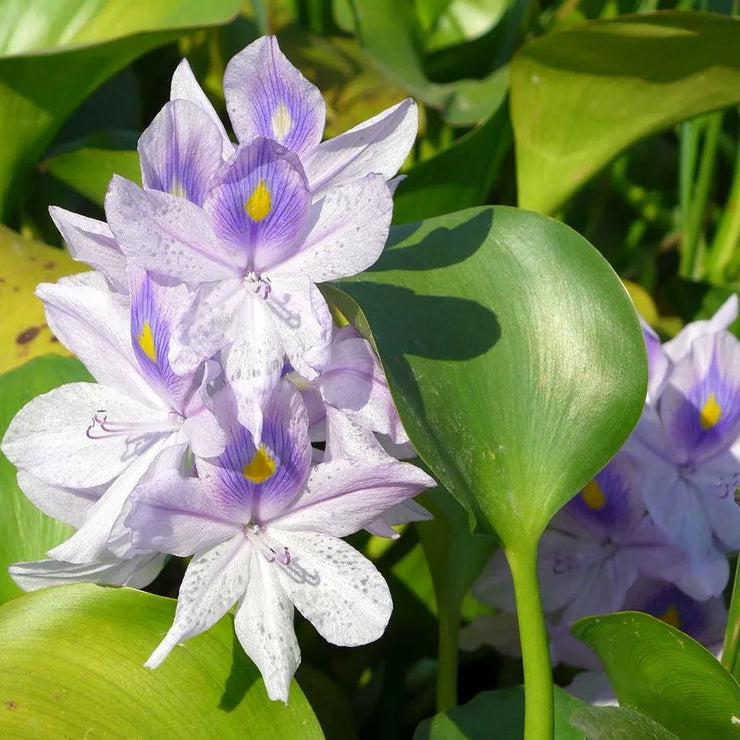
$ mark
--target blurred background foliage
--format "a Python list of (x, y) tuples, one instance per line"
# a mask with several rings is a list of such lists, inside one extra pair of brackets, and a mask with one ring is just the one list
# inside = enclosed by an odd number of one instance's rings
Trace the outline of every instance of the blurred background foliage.
[[(710, 315), (740, 281), (740, 52), (738, 0), (252, 0), (156, 0), (135, 4), (122, 0), (0, 0), (0, 232), (0, 372), (14, 371), (0, 379), (5, 399), (18, 384), (17, 368), (38, 355), (64, 352), (49, 334), (34, 285), (85, 268), (69, 258), (47, 212), (51, 203), (99, 219), (108, 180), (114, 172), (138, 180), (137, 138), (169, 96), (169, 79), (184, 55), (227, 124), (221, 81), (227, 59), (261, 34), (277, 33), (283, 51), (323, 92), (327, 102), (327, 137), (340, 133), (411, 94), (421, 105), (420, 133), (396, 196), (395, 223), (401, 224), (481, 204), (517, 205), (554, 216), (583, 235), (602, 252), (625, 282), (640, 313), (666, 337), (675, 334), (685, 322)], [(387, 633), (378, 643), (350, 651), (325, 645), (305, 622), (298, 625), (304, 660), (297, 678), (329, 738), (406, 737), (434, 711), (439, 584), (433, 583), (428, 562), (450, 562), (448, 527), (466, 537), (459, 510), (437, 522), (408, 527), (402, 539), (392, 542), (358, 534), (352, 540), (372, 557), (391, 583), (396, 608)], [(462, 656), (459, 686), (461, 704), (483, 689), (499, 689), (521, 684), (520, 663), (487, 651)], [(49, 546), (50, 531), (39, 524), (37, 538), (27, 530), (22, 553), (13, 552), (13, 559), (39, 557)], [(59, 384), (60, 366), (47, 358), (28, 365), (38, 388)], [(180, 563), (176, 562), (151, 588), (168, 596)], [(470, 620), (486, 608), (461, 593), (463, 620)], [(457, 505), (448, 498), (429, 507)]]

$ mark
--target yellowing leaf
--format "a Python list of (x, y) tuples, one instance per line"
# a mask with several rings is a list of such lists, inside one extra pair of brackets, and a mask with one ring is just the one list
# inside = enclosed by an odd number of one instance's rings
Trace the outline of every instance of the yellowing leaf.
[(34, 357), (49, 353), (71, 355), (53, 336), (46, 324), (42, 303), (34, 294), (35, 286), (41, 282), (52, 282), (63, 276), (84, 271), (89, 268), (73, 260), (66, 251), (25, 239), (14, 231), (0, 224), (0, 373), (22, 364)]

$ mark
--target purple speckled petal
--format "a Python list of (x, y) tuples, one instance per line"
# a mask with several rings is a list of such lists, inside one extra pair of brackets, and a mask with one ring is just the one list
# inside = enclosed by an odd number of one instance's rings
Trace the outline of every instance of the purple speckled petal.
[(325, 119), (325, 103), (318, 89), (303, 76), (283, 55), (274, 36), (266, 36), (255, 41), (229, 61), (224, 76), (224, 88), (227, 110), (240, 143), (247, 143), (258, 136), (270, 138), (301, 155), (317, 145), (322, 137)]
[(641, 318), (641, 323), (647, 352), (649, 376), (648, 387), (648, 399), (649, 401), (657, 397), (663, 382), (670, 366), (670, 362), (662, 347), (659, 337), (651, 327)]
[(230, 161), (223, 166), (215, 178), (204, 203), (204, 209), (209, 216), (216, 234), (226, 242), (243, 251), (247, 257), (248, 269), (259, 273), (283, 261), (295, 252), (299, 245), (295, 241), (303, 229), (309, 213), (310, 197), (305, 177), (300, 163), (292, 153), (269, 139), (261, 138), (240, 147)]
[(693, 599), (682, 592), (677, 586), (665, 582), (646, 579), (641, 579), (630, 589), (623, 608), (645, 612), (665, 621), (672, 626), (676, 627), (711, 649), (717, 647), (722, 641), (727, 614), (721, 598), (714, 598), (701, 602)]
[(183, 413), (193, 385), (193, 376), (181, 377), (174, 372), (168, 359), (173, 326), (178, 320), (190, 300), (184, 285), (168, 285), (155, 279), (142, 270), (131, 266), (129, 273), (129, 286), (131, 298), (131, 343), (141, 371), (166, 402), (171, 403), (173, 410)]
[(311, 447), (309, 442), (307, 413), (298, 393), (290, 383), (282, 380), (273, 392), (265, 408), (261, 443), (256, 446), (252, 434), (237, 422), (235, 410), (231, 410), (231, 433), (224, 452), (215, 460), (199, 461), (198, 470), (215, 497), (230, 507), (244, 511), (243, 520), (260, 522), (282, 511), (301, 491), (307, 479), (311, 462)]
[(184, 100), (175, 100), (165, 105), (139, 139), (138, 146), (143, 183), (146, 188), (167, 192), (176, 196), (184, 197), (196, 204), (201, 205), (208, 189), (209, 182), (222, 163), (222, 142), (221, 133), (206, 112), (195, 104)]
[(695, 339), (688, 354), (677, 364), (666, 381), (658, 406), (660, 416), (673, 448), (673, 459), (678, 464), (692, 466), (700, 465), (725, 452), (736, 440), (740, 431), (740, 377), (737, 371), (740, 366), (740, 342), (727, 331), (713, 334), (704, 334)]

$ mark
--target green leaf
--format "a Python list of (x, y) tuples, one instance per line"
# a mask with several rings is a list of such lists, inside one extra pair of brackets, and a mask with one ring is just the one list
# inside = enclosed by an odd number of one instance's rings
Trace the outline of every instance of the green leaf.
[[(639, 323), (623, 286), (601, 255), (569, 227), (536, 214), (504, 207), (469, 210), (392, 230), (391, 244), (373, 269), (339, 285), (364, 311), (356, 317), (362, 331), (364, 318), (372, 329), (402, 420), (421, 457), (450, 492), (477, 517), (481, 530), (497, 532), (507, 548), (535, 542), (551, 517), (608, 461), (630, 432), (642, 410), (646, 383), (645, 351)], [(343, 312), (351, 318), (354, 308), (347, 302)], [(343, 300), (336, 289), (331, 300)]]
[(574, 635), (595, 650), (602, 661), (621, 704), (638, 710), (685, 740), (719, 740), (740, 737), (740, 686), (710, 653), (690, 637), (662, 621), (643, 613), (624, 612), (597, 617), (590, 617), (577, 621), (572, 629)]
[(678, 740), (678, 736), (639, 712), (626, 707), (596, 706), (585, 706), (577, 709), (571, 716), (570, 721), (572, 725), (583, 732), (587, 740)]
[[(118, 137), (111, 135), (90, 137), (69, 147), (67, 151), (61, 152), (46, 159), (41, 166), (55, 177), (102, 207), (109, 182), (113, 175), (118, 174), (141, 185), (141, 175), (138, 154), (135, 150), (137, 136), (125, 132)], [(113, 146), (120, 137), (122, 148)]]
[(735, 573), (722, 651), (722, 665), (733, 675), (735, 679), (740, 681), (740, 560), (736, 559), (735, 568)]
[[(0, 451), (0, 506), (4, 514), (0, 518), (0, 604), (24, 592), (8, 576), (7, 568), (10, 563), (43, 558), (47, 551), (71, 535), (72, 531), (69, 526), (45, 515), (31, 503), (17, 486), (15, 468)], [(91, 380), (90, 376), (79, 361), (50, 355), (35, 359), (20, 367), (0, 376), (0, 440), (3, 436), (12, 418), (32, 398), (65, 383)]]
[(357, 20), (357, 33), (362, 43), (376, 64), (392, 81), (402, 86), (414, 96), (431, 106), (442, 110), (447, 122), (457, 126), (473, 125), (487, 118), (500, 107), (506, 96), (508, 81), (508, 67), (501, 66), (482, 79), (464, 79), (449, 83), (432, 83), (426, 76), (415, 38), (415, 19), (411, 3), (398, 3), (393, 0), (352, 0)]
[[(521, 740), (524, 726), (524, 693), (521, 687), (514, 687), (501, 690), (482, 692), (468, 703), (436, 716), (421, 723), (414, 734), (413, 740), (489, 740), (494, 737), (498, 740)], [(557, 687), (554, 692), (555, 710), (555, 737), (559, 740), (581, 740), (583, 735), (569, 724), (568, 719), (575, 709), (584, 706), (583, 702)]]
[(595, 21), (540, 37), (521, 48), (511, 63), (511, 111), (516, 143), (519, 205), (544, 212), (554, 212), (575, 191), (622, 150), (645, 137), (685, 119), (740, 102), (740, 66), (737, 53), (740, 46), (740, 20), (705, 13), (672, 11)]
[(146, 51), (174, 40), (190, 29), (227, 22), (240, 10), (241, 0), (216, 0), (206, 3), (195, 0), (163, 0), (135, 5), (127, 0), (61, 0), (51, 3), (40, 0), (17, 0), (0, 4), (0, 133), (3, 143), (0, 153), (0, 214), (5, 213), (16, 197), (26, 174), (70, 113), (100, 84)]
[(286, 738), (323, 738), (320, 727), (297, 683), (291, 684), (289, 706), (268, 700), (260, 674), (244, 653), (235, 636), (230, 615), (209, 630), (175, 649), (162, 666), (153, 672), (142, 665), (172, 623), (176, 601), (129, 589), (80, 584), (41, 590), (11, 601), (0, 608), (0, 652), (3, 656), (0, 690), (4, 734), (26, 737), (161, 737), (236, 738), (253, 737)]
[(416, 5), (417, 13), (423, 29), (425, 46), (427, 50), (447, 47), (481, 37), (493, 28), (503, 15), (511, 3), (511, 0), (442, 0), (417, 0)]
[(511, 144), (512, 132), (507, 110), (503, 106), (486, 121), (435, 156), (416, 165), (406, 173), (406, 178), (400, 183), (394, 197), (394, 223), (405, 223), (444, 214), (451, 211), (484, 204), (498, 173), (501, 163)]

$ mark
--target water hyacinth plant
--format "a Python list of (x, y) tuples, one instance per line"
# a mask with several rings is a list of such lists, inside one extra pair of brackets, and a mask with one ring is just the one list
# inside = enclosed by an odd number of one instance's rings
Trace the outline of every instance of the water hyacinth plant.
[(51, 9), (35, 1), (3, 7), (4, 136), (1, 253), (11, 272), (0, 277), (7, 356), (0, 370), (0, 495), (3, 501), (0, 589), (0, 729), (11, 736), (242, 736), (354, 738), (470, 738), (734, 737), (740, 724), (740, 589), (731, 577), (740, 543), (740, 347), (737, 320), (740, 77), (734, 59), (740, 24), (727, 14), (640, 7), (613, 19), (551, 3), (529, 13), (461, 2), (392, 4), (390, 0), (296, 3), (178, 2), (133, 12), (115, 0), (83, 13), (82, 2)]

